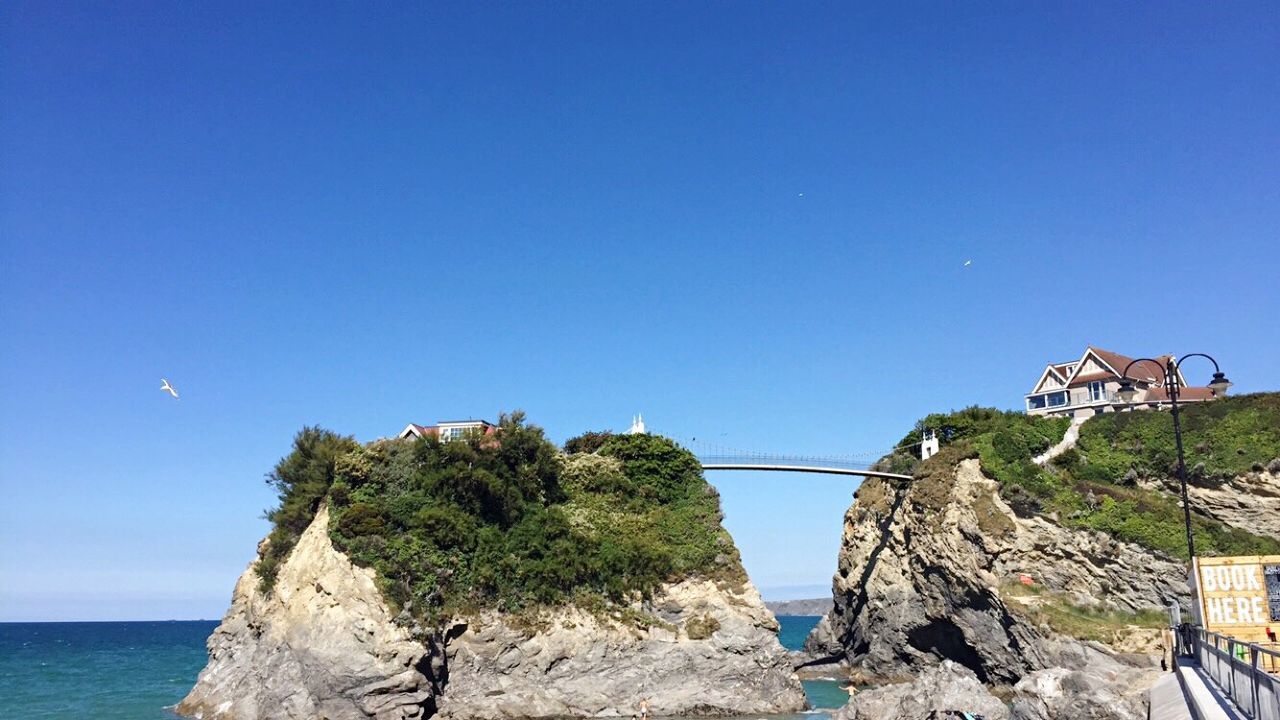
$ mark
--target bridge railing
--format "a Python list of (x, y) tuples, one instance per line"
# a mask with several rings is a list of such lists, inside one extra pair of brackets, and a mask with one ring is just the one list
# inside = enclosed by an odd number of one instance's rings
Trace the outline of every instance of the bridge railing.
[(703, 465), (732, 464), (769, 464), (816, 467), (833, 467), (854, 470), (865, 470), (870, 468), (873, 463), (864, 460), (798, 455), (783, 455), (759, 453), (741, 453), (737, 454), (697, 454), (697, 458)]
[(1195, 655), (1205, 673), (1242, 713), (1252, 720), (1280, 720), (1280, 674), (1280, 648), (1274, 643), (1260, 644), (1248, 643), (1197, 627), (1195, 634)]

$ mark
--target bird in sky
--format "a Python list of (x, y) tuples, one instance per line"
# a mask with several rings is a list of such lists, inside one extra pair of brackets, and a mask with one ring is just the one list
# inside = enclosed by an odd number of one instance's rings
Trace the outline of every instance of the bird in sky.
[(971, 259), (964, 261), (963, 267), (967, 267), (971, 265), (972, 261)]
[(173, 398), (178, 399), (179, 395), (177, 391), (172, 387), (167, 379), (162, 378), (162, 385), (160, 389), (169, 393)]

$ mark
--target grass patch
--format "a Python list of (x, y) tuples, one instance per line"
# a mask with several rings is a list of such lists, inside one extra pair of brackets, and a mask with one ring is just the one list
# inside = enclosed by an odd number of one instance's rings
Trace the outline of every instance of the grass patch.
[(1146, 610), (1135, 612), (1089, 608), (1074, 604), (1062, 594), (1049, 592), (1038, 586), (1025, 586), (1019, 583), (1009, 583), (1001, 588), (1001, 593), (1012, 610), (1038, 625), (1047, 625), (1056, 632), (1083, 640), (1093, 640), (1110, 644), (1131, 628), (1158, 629), (1168, 626), (1168, 614), (1161, 610)]
[[(1047, 418), (977, 407), (925, 417), (898, 445), (918, 443), (926, 427), (935, 430), (944, 444), (940, 452), (928, 461), (918, 461), (912, 446), (881, 459), (876, 466), (915, 474), (913, 494), (924, 506), (940, 511), (947, 501), (957, 461), (978, 456), (984, 472), (999, 483), (1001, 496), (1020, 516), (1050, 514), (1066, 527), (1104, 531), (1115, 537), (1174, 557), (1187, 558), (1182, 511), (1174, 495), (1134, 486), (1134, 471), (1146, 474), (1167, 466), (1173, 444), (1171, 419), (1167, 413), (1150, 411), (1099, 415), (1083, 423), (1079, 448), (1061, 455), (1048, 467), (1037, 466), (1032, 459), (1060, 440), (1070, 422), (1065, 418)], [(1200, 448), (1205, 477), (1222, 477), (1243, 473), (1280, 454), (1280, 392), (1223, 399), (1187, 407), (1185, 444)], [(1280, 540), (1255, 535), (1202, 516), (1192, 515), (1198, 553), (1208, 556), (1280, 553)]]
[(716, 631), (720, 629), (720, 624), (715, 618), (709, 615), (705, 615), (688, 619), (685, 624), (685, 631), (690, 640), (701, 640), (710, 638)]
[[(1280, 457), (1280, 393), (1259, 393), (1190, 404), (1180, 409), (1186, 465), (1192, 480), (1221, 480), (1245, 474)], [(1089, 472), (1110, 478), (1122, 477), (1131, 470), (1146, 478), (1165, 478), (1175, 476), (1176, 446), (1172, 421), (1168, 412), (1107, 413), (1092, 418), (1083, 425), (1077, 447), (1080, 454), (1088, 459)]]

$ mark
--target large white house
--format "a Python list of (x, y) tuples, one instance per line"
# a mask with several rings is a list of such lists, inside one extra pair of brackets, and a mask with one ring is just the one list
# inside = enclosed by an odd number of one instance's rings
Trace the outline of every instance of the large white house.
[[(1159, 362), (1144, 361), (1133, 364), (1126, 374), (1137, 392), (1131, 405), (1117, 396), (1122, 373), (1133, 361), (1131, 357), (1089, 346), (1078, 360), (1048, 364), (1030, 393), (1025, 396), (1027, 414), (1084, 418), (1100, 413), (1132, 408), (1141, 409), (1158, 408), (1169, 404), (1168, 391), (1163, 385), (1166, 365), (1170, 357), (1166, 355), (1154, 358)], [(1215, 395), (1209, 387), (1188, 387), (1179, 369), (1176, 377), (1180, 388), (1179, 402), (1195, 402), (1213, 399)]]
[(420, 425), (412, 423), (408, 424), (397, 437), (401, 439), (418, 438), (433, 436), (437, 437), (443, 442), (462, 438), (469, 433), (492, 435), (496, 430), (495, 426), (484, 420), (473, 420), (449, 421), (442, 421), (433, 426)]

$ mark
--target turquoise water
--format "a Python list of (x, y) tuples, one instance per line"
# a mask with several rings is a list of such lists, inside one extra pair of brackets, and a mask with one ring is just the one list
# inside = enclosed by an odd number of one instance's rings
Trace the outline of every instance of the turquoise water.
[(804, 616), (784, 616), (777, 616), (781, 628), (779, 634), (779, 639), (784, 648), (794, 651), (802, 649), (805, 640), (810, 632), (820, 619), (820, 617)]
[[(802, 683), (811, 706), (816, 710), (824, 710), (840, 708), (846, 704), (849, 696), (847, 692), (841, 689), (841, 683), (828, 680), (804, 680)], [(805, 639), (821, 617), (805, 616), (777, 616), (780, 626), (779, 639), (784, 648), (791, 650), (801, 650)], [(814, 713), (808, 717), (818, 717), (826, 715), (825, 713)]]
[[(205, 641), (218, 623), (211, 621), (169, 622), (45, 623), (0, 623), (0, 720), (173, 720), (176, 716), (167, 710), (186, 694), (206, 660)], [(843, 706), (848, 697), (834, 681), (804, 681), (805, 689), (814, 708), (827, 709)], [(780, 640), (787, 649), (799, 649), (818, 617), (781, 616)], [(802, 717), (820, 719), (826, 713), (813, 713)]]
[(164, 709), (178, 702), (190, 688), (206, 660), (205, 641), (218, 623), (211, 621), (182, 622), (0, 623), (0, 720), (76, 719), (93, 720), (171, 720), (176, 716)]

